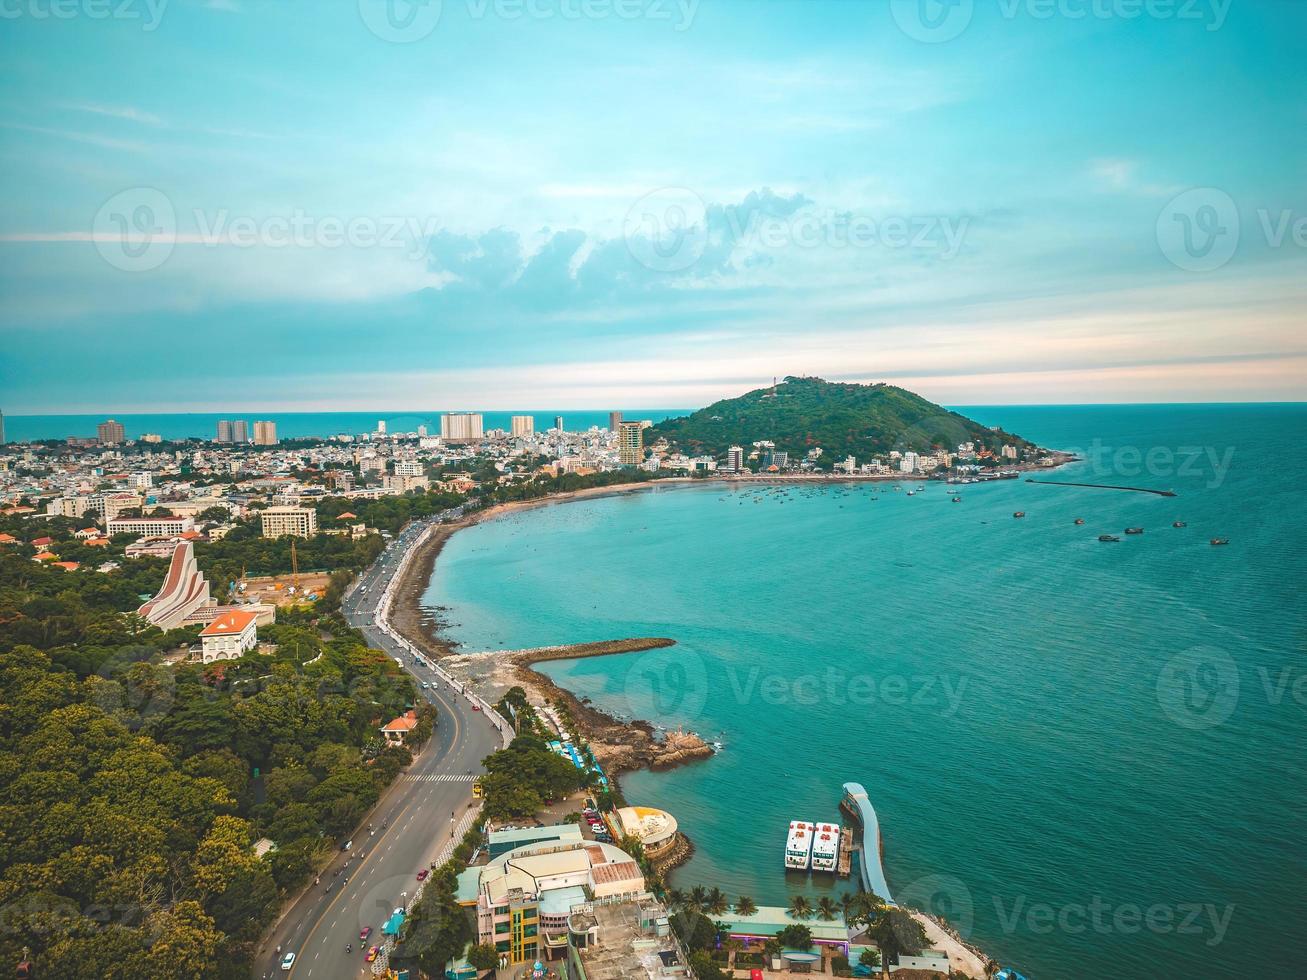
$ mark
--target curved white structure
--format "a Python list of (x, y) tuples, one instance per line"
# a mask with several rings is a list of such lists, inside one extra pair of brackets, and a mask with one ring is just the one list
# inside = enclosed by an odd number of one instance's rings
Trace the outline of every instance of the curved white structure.
[(877, 816), (862, 785), (853, 782), (843, 784), (845, 794), (842, 805), (862, 823), (863, 844), (861, 853), (860, 866), (863, 889), (877, 895), (890, 905), (894, 905), (885, 877), (881, 861), (881, 838)]
[(165, 630), (169, 630), (181, 626), (186, 617), (202, 606), (210, 602), (209, 584), (196, 565), (191, 541), (181, 541), (174, 550), (167, 573), (158, 594), (138, 608), (137, 613), (153, 625)]

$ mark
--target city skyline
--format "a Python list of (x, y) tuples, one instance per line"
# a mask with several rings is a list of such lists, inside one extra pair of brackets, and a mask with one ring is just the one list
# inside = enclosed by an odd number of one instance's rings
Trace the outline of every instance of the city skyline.
[[(6, 180), (24, 191), (0, 221), (0, 368), (8, 413), (368, 410), (402, 404), (702, 405), (779, 373), (894, 382), (944, 404), (1003, 404), (1301, 400), (1307, 201), (1299, 176), (1306, 155), (1293, 84), (1304, 77), (1293, 40), (1307, 24), (1302, 8), (1205, 3), (1134, 15), (1107, 2), (1081, 17), (1031, 4), (959, 5), (967, 16), (941, 35), (903, 14), (913, 4), (769, 6), (766, 15), (733, 4), (639, 5), (642, 16), (547, 17), (448, 3), (423, 37), (391, 37), (370, 1), (324, 6), (309, 37), (293, 10), (231, 2), (164, 5), (156, 24), (140, 18), (11, 19), (0, 126)], [(60, 372), (45, 371), (53, 335), (60, 337)], [(177, 79), (166, 88), (150, 83), (145, 68)]]

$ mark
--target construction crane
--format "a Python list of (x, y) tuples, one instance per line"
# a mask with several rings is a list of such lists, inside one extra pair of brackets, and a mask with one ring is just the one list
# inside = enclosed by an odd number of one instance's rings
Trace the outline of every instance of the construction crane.
[(290, 554), (292, 569), (292, 583), (297, 592), (299, 588), (299, 577), (297, 553), (295, 540), (291, 539)]

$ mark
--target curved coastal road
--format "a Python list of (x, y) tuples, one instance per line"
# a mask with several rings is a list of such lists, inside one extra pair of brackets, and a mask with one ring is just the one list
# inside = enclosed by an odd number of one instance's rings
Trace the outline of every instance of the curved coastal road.
[[(346, 618), (363, 632), (371, 646), (401, 659), (417, 680), (430, 686), (418, 692), (436, 706), (439, 718), (432, 737), (409, 769), (390, 786), (369, 817), (372, 833), (365, 828), (356, 833), (349, 852), (337, 852), (318, 886), (309, 888), (285, 913), (256, 958), (254, 976), (303, 980), (343, 980), (371, 975), (371, 965), (363, 961), (368, 946), (381, 941), (380, 926), (395, 908), (409, 904), (415, 895), (418, 870), (444, 860), (473, 820), (471, 781), (482, 771), (481, 760), (501, 746), (501, 735), (484, 713), (473, 710), (473, 703), (412, 656), (374, 623), (378, 604), (408, 551), (430, 522), (413, 523), (397, 536), (363, 575), (342, 605)], [(297, 954), (290, 972), (280, 970), (280, 959), (287, 951)], [(367, 925), (373, 929), (369, 940), (360, 944), (359, 933)]]

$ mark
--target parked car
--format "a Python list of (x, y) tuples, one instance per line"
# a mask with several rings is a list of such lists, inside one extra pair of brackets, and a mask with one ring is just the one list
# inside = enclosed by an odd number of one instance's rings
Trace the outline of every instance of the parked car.
[(424, 868), (419, 871), (416, 876), (417, 881), (424, 881), (428, 877), (429, 873), (429, 869)]
[(374, 945), (369, 948), (365, 958), (365, 962), (372, 962), (377, 958), (379, 950), (377, 946)]

